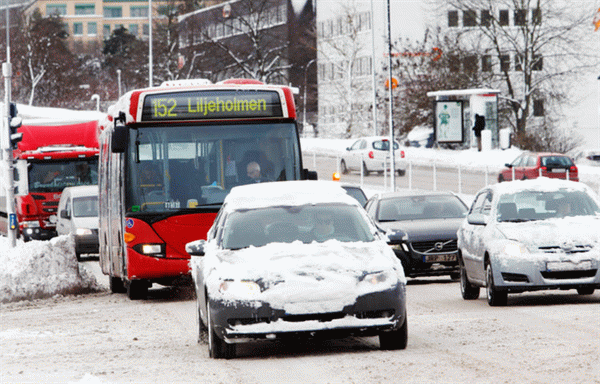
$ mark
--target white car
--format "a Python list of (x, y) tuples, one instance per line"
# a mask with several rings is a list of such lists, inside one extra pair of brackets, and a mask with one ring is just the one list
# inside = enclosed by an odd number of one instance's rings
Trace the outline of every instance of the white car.
[[(367, 176), (372, 172), (382, 173), (390, 168), (390, 153), (389, 138), (384, 136), (375, 136), (357, 139), (342, 155), (340, 162), (340, 170), (344, 175), (351, 171), (361, 172), (361, 163), (363, 166), (362, 172)], [(406, 167), (405, 152), (400, 149), (400, 144), (395, 140), (394, 145), (395, 170), (401, 177), (406, 173)]]
[(245, 185), (231, 189), (206, 239), (188, 243), (185, 250), (192, 256), (191, 265), (197, 300), (198, 332), (208, 331), (209, 355), (214, 358), (231, 358), (236, 356), (236, 344), (264, 340), (302, 339), (326, 335), (330, 337), (363, 336), (379, 336), (381, 349), (403, 349), (407, 347), (406, 280), (402, 266), (386, 242), (388, 238), (380, 232), (357, 201), (336, 183), (321, 181), (288, 181)]
[(99, 250), (98, 225), (99, 225), (98, 210), (98, 185), (89, 185), (64, 188), (61, 197), (58, 208), (57, 231), (57, 235), (65, 235), (71, 233), (74, 235), (76, 256), (79, 261), (82, 254), (98, 254)]
[(508, 293), (555, 289), (576, 289), (580, 295), (592, 295), (595, 289), (600, 288), (600, 211), (598, 198), (590, 188), (583, 183), (542, 177), (537, 179), (501, 183), (484, 188), (476, 195), (469, 212), (458, 231), (458, 239), (461, 293), (465, 300), (478, 299), (480, 287), (485, 287), (489, 306), (506, 306)]

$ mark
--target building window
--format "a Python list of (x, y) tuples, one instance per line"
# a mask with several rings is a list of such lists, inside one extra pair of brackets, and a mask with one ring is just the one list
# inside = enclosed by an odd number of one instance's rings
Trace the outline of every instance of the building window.
[(483, 55), (481, 61), (481, 70), (484, 72), (491, 72), (492, 70), (492, 63), (491, 56), (489, 55)]
[(519, 9), (514, 11), (514, 25), (517, 26), (525, 26), (527, 22), (527, 10), (521, 9)]
[(129, 24), (129, 33), (135, 36), (138, 36), (138, 24)]
[(104, 39), (108, 39), (110, 38), (111, 30), (111, 26), (107, 24), (106, 23), (103, 27), (103, 35)]
[(94, 15), (95, 13), (95, 5), (93, 4), (76, 4), (75, 7), (75, 15)]
[(456, 55), (449, 55), (448, 60), (450, 72), (459, 72), (460, 70), (460, 60), (458, 56)]
[(509, 11), (507, 10), (500, 10), (499, 13), (499, 22), (500, 26), (508, 26), (509, 24)]
[(148, 7), (146, 6), (131, 6), (130, 11), (130, 15), (131, 17), (148, 18)]
[(533, 116), (538, 117), (544, 116), (544, 103), (542, 99), (534, 99), (533, 104)]
[(532, 22), (536, 25), (540, 25), (542, 21), (542, 14), (540, 9), (538, 8), (532, 10)]
[(540, 55), (533, 55), (532, 60), (532, 70), (537, 71), (541, 71), (543, 68), (543, 57)]
[(148, 37), (149, 35), (149, 24), (144, 24), (143, 27), (143, 35), (144, 37)]
[(97, 34), (97, 23), (95, 22), (89, 22), (87, 25), (87, 32), (88, 36), (96, 36)]
[(63, 16), (67, 15), (67, 8), (66, 4), (47, 4), (46, 7), (46, 16), (54, 16), (58, 15), (59, 16)]
[(83, 34), (83, 23), (79, 22), (75, 22), (77, 23), (73, 23), (73, 35), (78, 36), (82, 36)]
[(104, 7), (103, 17), (107, 18), (122, 18), (122, 7)]
[(482, 10), (480, 14), (480, 25), (482, 26), (489, 27), (491, 24), (491, 16), (490, 11), (486, 10)]
[(466, 27), (472, 27), (477, 26), (477, 22), (476, 11), (472, 10), (469, 10), (464, 12), (463, 17), (463, 26)]
[(474, 56), (467, 56), (463, 58), (463, 66), (464, 70), (476, 72), (478, 68), (478, 60), (477, 56), (473, 55)]
[(515, 71), (523, 71), (523, 67), (522, 65), (523, 61), (523, 57), (524, 56), (516, 54), (514, 58), (515, 66), (514, 65)]
[(500, 61), (500, 69), (502, 72), (506, 72), (510, 71), (510, 56), (508, 55), (502, 55), (499, 57)]
[(457, 27), (458, 25), (458, 11), (448, 11), (448, 26), (451, 27)]

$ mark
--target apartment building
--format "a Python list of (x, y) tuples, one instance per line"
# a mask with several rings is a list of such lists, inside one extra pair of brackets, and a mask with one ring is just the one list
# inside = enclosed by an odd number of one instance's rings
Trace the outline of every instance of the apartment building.
[[(36, 0), (25, 9), (25, 14), (32, 14), (37, 8), (42, 16), (59, 15), (65, 23), (68, 34), (68, 42), (70, 50), (77, 54), (99, 54), (103, 47), (103, 40), (108, 39), (113, 31), (121, 27), (127, 28), (128, 32), (143, 40), (147, 40), (149, 35), (149, 0)], [(152, 0), (153, 20), (160, 20), (162, 8), (167, 6), (170, 1)]]

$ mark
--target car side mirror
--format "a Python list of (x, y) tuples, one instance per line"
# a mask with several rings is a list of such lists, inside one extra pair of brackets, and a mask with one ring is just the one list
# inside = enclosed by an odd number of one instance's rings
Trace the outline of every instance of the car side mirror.
[(475, 214), (469, 214), (467, 217), (467, 222), (472, 225), (483, 225), (483, 226), (487, 225), (486, 218), (487, 217), (482, 214), (478, 213), (473, 213)]
[(192, 256), (204, 256), (205, 252), (204, 248), (206, 243), (206, 240), (195, 240), (197, 241), (190, 242), (186, 244), (185, 248), (186, 252)]
[(303, 169), (303, 179), (306, 180), (318, 180), (318, 175), (316, 171), (311, 171), (307, 169)]
[(68, 211), (66, 210), (61, 210), (60, 213), (60, 217), (66, 219), (70, 219), (70, 215)]
[(509, 163), (505, 163), (505, 166), (509, 168), (512, 168), (513, 165)]

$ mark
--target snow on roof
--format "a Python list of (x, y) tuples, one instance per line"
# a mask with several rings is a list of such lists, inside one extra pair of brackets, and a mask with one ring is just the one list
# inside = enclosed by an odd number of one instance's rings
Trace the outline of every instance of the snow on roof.
[(339, 183), (331, 181), (307, 181), (295, 181), (264, 183), (252, 184), (234, 187), (225, 199), (224, 203), (228, 210), (253, 209), (274, 206), (294, 206), (310, 204), (329, 203), (341, 203), (353, 205), (359, 205), (356, 200), (347, 194), (344, 189), (340, 187)]
[(499, 194), (510, 194), (528, 190), (543, 191), (555, 191), (559, 189), (564, 189), (576, 191), (587, 191), (590, 195), (595, 196), (595, 194), (590, 187), (584, 183), (560, 179), (556, 179), (544, 177), (538, 177), (540, 178), (525, 180), (517, 180), (495, 184), (491, 187)]

